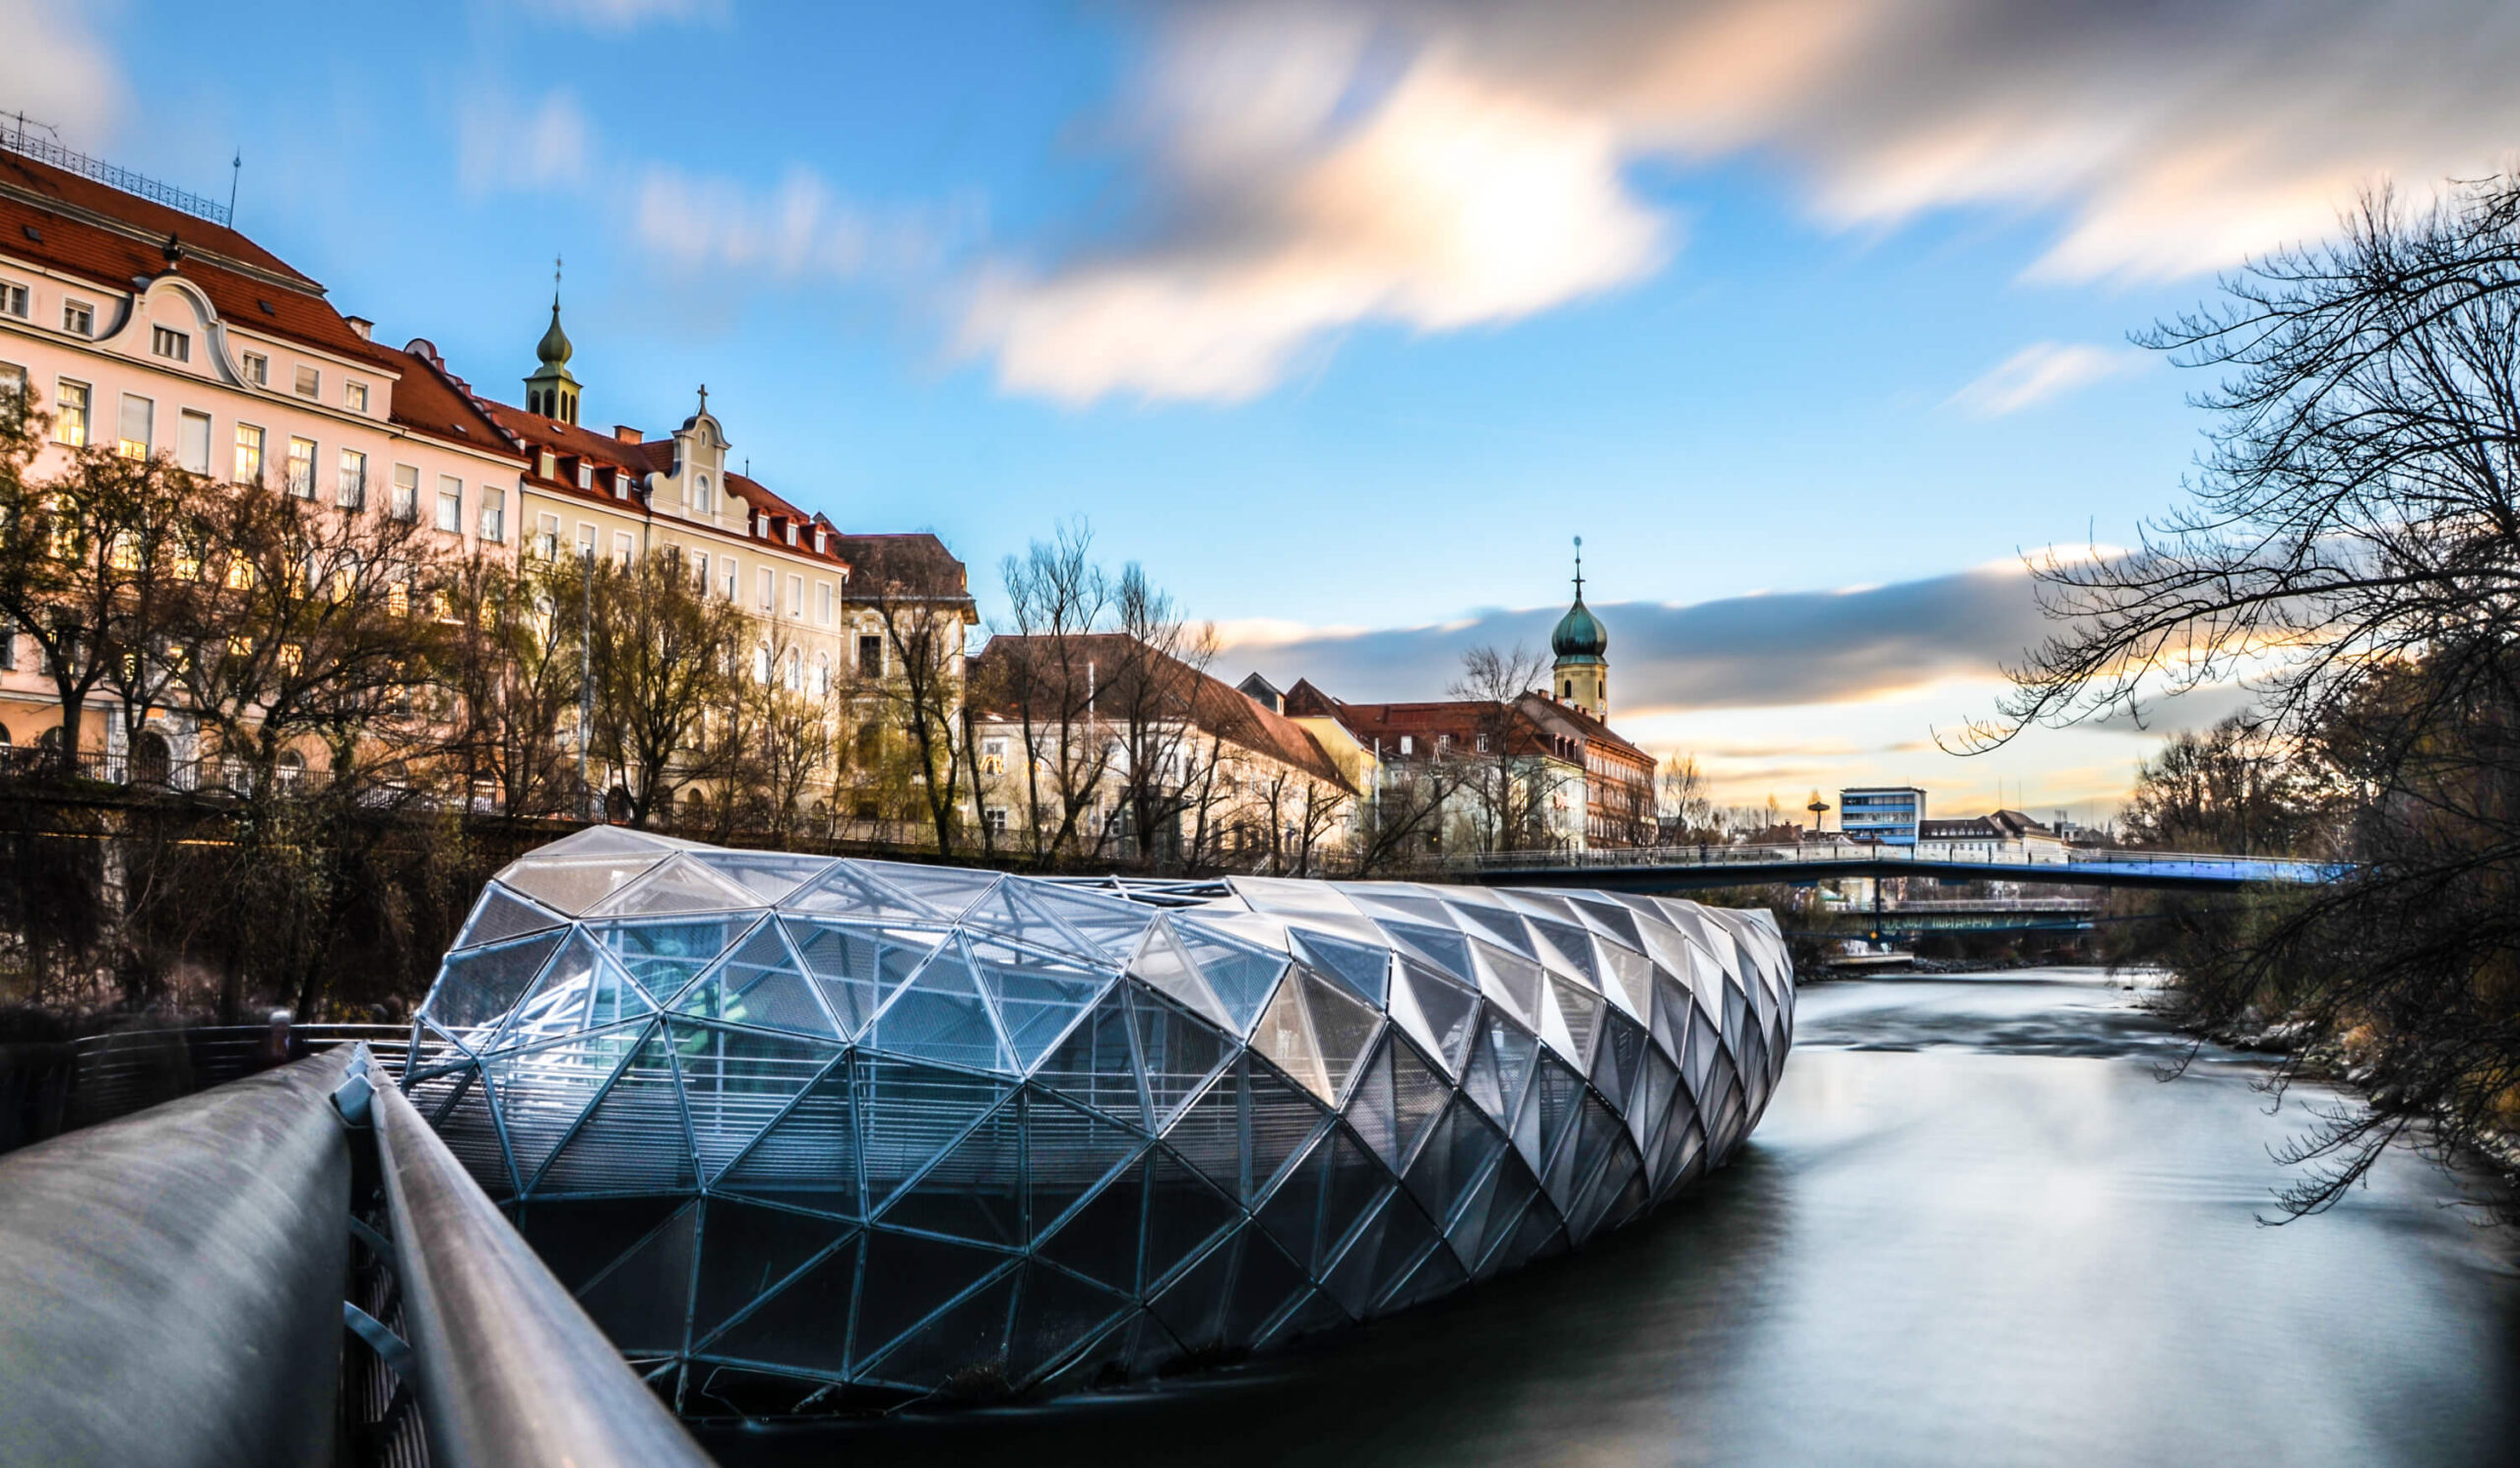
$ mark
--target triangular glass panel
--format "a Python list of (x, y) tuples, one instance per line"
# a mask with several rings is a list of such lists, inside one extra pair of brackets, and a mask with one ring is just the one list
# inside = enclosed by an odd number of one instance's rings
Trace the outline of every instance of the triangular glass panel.
[[(515, 1196), (519, 1187), (511, 1170), (487, 1081), (474, 1069), (452, 1072), (443, 1080), (449, 1089), (431, 1123), (440, 1130), (451, 1151), (484, 1192), (495, 1201)], [(414, 1097), (415, 1106), (430, 1098)]]
[(1504, 1136), (1487, 1123), (1467, 1102), (1456, 1102), (1445, 1112), (1412, 1165), (1405, 1181), (1430, 1219), (1449, 1221), (1469, 1185), (1480, 1179), (1507, 1144)]
[(1642, 1053), (1650, 1048), (1644, 1031), (1621, 1013), (1606, 1011), (1597, 1040), (1591, 1078), (1614, 1111), (1626, 1108)]
[(600, 1275), (689, 1201), (683, 1197), (653, 1197), (641, 1198), (546, 1199), (516, 1205), (515, 1225), (563, 1289), (573, 1294)]
[(504, 1017), (526, 990), (562, 940), (563, 933), (554, 931), (448, 955), (420, 1014), (448, 1032), (475, 1031)]
[[(1476, 1271), (1488, 1264), (1540, 1192), (1537, 1181), (1516, 1153), (1507, 1153), (1491, 1168), (1478, 1194), (1459, 1212), (1449, 1237), (1462, 1263)], [(1547, 1208), (1544, 1199), (1538, 1206)]]
[(1135, 952), (1141, 937), (1158, 914), (1155, 908), (1121, 898), (1072, 889), (1049, 882), (1025, 882), (1027, 896), (1043, 911), (1063, 922), (1070, 929), (1093, 945), (1092, 951), (1105, 961), (1122, 961)]
[[(1426, 1254), (1441, 1247), (1436, 1230), (1406, 1192), (1395, 1195), (1383, 1210), (1381, 1236), (1370, 1265), (1361, 1274), (1372, 1281), (1363, 1313), (1379, 1314), (1401, 1307), (1397, 1297)], [(1354, 1249), (1340, 1262), (1339, 1271), (1356, 1271), (1361, 1257)]]
[(1502, 1085), (1494, 1055), (1488, 1046), (1480, 1043), (1473, 1051), (1470, 1062), (1462, 1076), (1461, 1092), (1479, 1105), (1487, 1116), (1501, 1126), (1511, 1122), (1511, 1107)]
[(1317, 1268), (1333, 1258), (1374, 1204), (1396, 1185), (1392, 1171), (1342, 1129), (1333, 1128), (1321, 1150), (1324, 1161), (1323, 1193), (1315, 1262)]
[(1018, 949), (1008, 944), (974, 935), (968, 941), (981, 987), (996, 1009), (1018, 1069), (1030, 1069), (1112, 981), (1110, 976), (1068, 959)]
[(828, 1040), (843, 1039), (788, 948), (778, 923), (765, 921), (715, 969), (689, 989), (673, 1006), (677, 1014)]
[(850, 1217), (860, 1216), (850, 1062), (845, 1058), (824, 1071), (749, 1148), (710, 1183), (713, 1189), (785, 1205)]
[(1143, 1283), (1151, 1289), (1224, 1228), (1244, 1216), (1236, 1205), (1185, 1164), (1159, 1148), (1151, 1160)]
[(1326, 1142), (1312, 1150), (1293, 1166), (1255, 1212), (1255, 1218), (1291, 1254), (1308, 1264), (1315, 1257), (1326, 1170), (1331, 1149)]
[(1239, 875), (1228, 878), (1228, 887), (1256, 911), (1291, 916), (1319, 916), (1354, 919), (1357, 910), (1341, 889), (1329, 883), (1297, 878)]
[(1396, 1141), (1395, 1167), (1404, 1166), (1452, 1094), (1449, 1085), (1412, 1046), (1397, 1039), (1390, 1049), (1393, 1080)]
[(1268, 1349), (1327, 1330), (1341, 1328), (1353, 1322), (1327, 1292), (1315, 1288), (1284, 1313), (1266, 1332), (1258, 1344)]
[(831, 858), (790, 853), (756, 851), (704, 850), (692, 853), (692, 859), (750, 894), (757, 903), (779, 903), (804, 884), (826, 873), (834, 863)]
[(1159, 923), (1147, 929), (1143, 942), (1125, 970), (1129, 978), (1144, 984), (1219, 1026), (1238, 1030), (1165, 924)]
[(1120, 1167), (1139, 1155), (1143, 1139), (1120, 1126), (1040, 1093), (1028, 1091), (1023, 1100), (1029, 1228), (1036, 1238), (1051, 1232), (1072, 1207), (1102, 1184)]
[(879, 1210), (895, 1190), (951, 1148), (967, 1130), (997, 1108), (1009, 1088), (982, 1077), (861, 1053), (857, 1055), (860, 1152), (869, 1206)]
[(1007, 1373), (1009, 1385), (1021, 1390), (1058, 1363), (1073, 1348), (1089, 1338), (1130, 1306), (1124, 1298), (1036, 1261), (1024, 1267), (1007, 1347)]
[(1554, 922), (1537, 917), (1527, 917), (1526, 921), (1537, 940), (1537, 950), (1544, 966), (1571, 977), (1591, 988), (1599, 988), (1602, 981), (1594, 955), (1594, 944), (1590, 932), (1579, 924)]
[(1229, 1026), (1236, 1034), (1247, 1033), (1288, 961), (1283, 953), (1274, 953), (1234, 940), (1213, 925), (1175, 915), (1166, 919), (1189, 958), (1195, 964), (1226, 1014)]
[[(526, 994), (511, 1009), (494, 1037), (476, 1044), (475, 1049), (481, 1053), (544, 1043), (589, 1027), (589, 1005), (598, 985), (598, 949), (584, 932), (571, 931)], [(642, 1002), (642, 1012), (654, 1008)]]
[(710, 869), (691, 854), (678, 854), (586, 911), (588, 917), (639, 917), (693, 913), (733, 911), (762, 906), (761, 899)]
[(1506, 1244), (1499, 1246), (1483, 1267), (1485, 1272), (1492, 1273), (1521, 1266), (1564, 1251), (1567, 1245), (1566, 1236), (1557, 1212), (1544, 1194), (1535, 1198), (1523, 1214)]
[(1502, 947), (1518, 956), (1534, 962), (1538, 962), (1538, 952), (1520, 915), (1502, 907), (1457, 898), (1450, 904), (1461, 921), (1464, 931)]
[(1686, 1054), (1688, 1018), (1696, 1006), (1682, 986), (1661, 971), (1648, 970), (1653, 973), (1652, 985), (1655, 997), (1652, 1013), (1652, 1034), (1665, 1055), (1675, 1063), (1683, 1062)]
[(1534, 1066), (1538, 1051), (1537, 1039), (1527, 1031), (1509, 1024), (1493, 1011), (1488, 1011), (1484, 1023), (1485, 1047), (1496, 1067), (1505, 1115), (1511, 1115), (1519, 1107)]
[(648, 857), (659, 858), (677, 850), (694, 849), (696, 843), (655, 832), (611, 824), (594, 824), (536, 849), (529, 855), (536, 858)]
[(1034, 1081), (1121, 1121), (1145, 1134), (1150, 1128), (1129, 1032), (1129, 1003), (1124, 989), (1111, 989), (1032, 1072)]
[(876, 1217), (880, 1223), (987, 1244), (1014, 1245), (1024, 1243), (1024, 1173), (1020, 1109), (1007, 1104), (978, 1122), (925, 1173), (894, 1194)]
[(1530, 1109), (1539, 1118), (1539, 1171), (1550, 1185), (1551, 1197), (1563, 1204), (1566, 1196), (1560, 1184), (1571, 1168), (1569, 1144), (1585, 1092), (1582, 1080), (1552, 1057), (1544, 1057), (1539, 1064)]
[(1603, 989), (1626, 1007), (1631, 1016), (1644, 1023), (1652, 1012), (1652, 965), (1645, 957), (1614, 945), (1605, 943), (1599, 945), (1603, 960)]
[(1659, 1050), (1649, 1045), (1644, 1047), (1633, 1094), (1625, 1113), (1631, 1135), (1650, 1157), (1657, 1146), (1678, 1091), (1679, 1077), (1676, 1067), (1664, 1057)]
[(492, 883), (487, 886), (452, 948), (471, 948), (551, 928), (567, 922), (567, 918)]
[(1477, 994), (1441, 978), (1429, 967), (1405, 959), (1399, 963), (1391, 990), (1391, 1015), (1452, 1073), (1458, 1074), (1476, 1035)]
[(960, 944), (944, 944), (878, 1015), (860, 1043), (890, 1054), (982, 1070), (1012, 1071), (1017, 1068), (1007, 1053)]
[(847, 1039), (858, 1037), (887, 998), (932, 955), (945, 932), (900, 925), (781, 919), (781, 923), (805, 969)]
[(664, 853), (650, 851), (613, 857), (600, 856), (568, 858), (529, 856), (500, 870), (498, 882), (553, 910), (573, 916), (584, 914), (660, 864)]
[(1466, 987), (1477, 987), (1478, 977), (1471, 960), (1468, 940), (1456, 928), (1434, 926), (1422, 924), (1386, 921), (1380, 926), (1402, 945), (1407, 955), (1417, 957), (1447, 974)]
[(996, 873), (967, 868), (888, 862), (879, 867), (884, 883), (926, 908), (934, 917), (949, 921), (958, 920), (1000, 880)]
[(1237, 1252), (1234, 1240), (1229, 1240), (1209, 1250), (1149, 1301), (1149, 1308), (1176, 1338), (1193, 1353), (1218, 1351), (1228, 1343), (1225, 1334), (1227, 1295)]
[(1148, 1090), (1153, 1125), (1159, 1130), (1225, 1062), (1229, 1053), (1227, 1039), (1184, 1012), (1142, 990), (1129, 990), (1128, 999), (1136, 1021), (1138, 1057)]
[(685, 1348), (699, 1206), (696, 1202), (685, 1206), (579, 1292), (578, 1303), (616, 1348), (628, 1352), (679, 1352)]
[(1474, 941), (1472, 946), (1480, 978), (1480, 989), (1489, 999), (1521, 1023), (1536, 1030), (1541, 1030), (1540, 993), (1544, 979), (1538, 963), (1516, 956), (1492, 945)]
[(1120, 1171), (1068, 1215), (1049, 1238), (1037, 1245), (1036, 1255), (1126, 1294), (1136, 1291), (1147, 1191), (1146, 1181), (1149, 1163), (1141, 1161)]
[(803, 885), (779, 903), (783, 912), (798, 916), (807, 915), (880, 923), (937, 923), (937, 913), (886, 884), (876, 872), (857, 862), (842, 862), (833, 866), (826, 874)]
[(693, 1188), (697, 1183), (691, 1142), (685, 1126), (679, 1082), (662, 1027), (653, 1029), (615, 1075), (608, 1090), (532, 1184), (536, 1192), (649, 1192)]
[(492, 1082), (506, 1141), (520, 1177), (532, 1179), (577, 1123), (627, 1055), (646, 1037), (646, 1027), (634, 1024), (600, 1031), (578, 1033), (536, 1049), (514, 1051), (493, 1056), (484, 1062)]
[(1392, 1091), (1390, 1052), (1398, 1043), (1395, 1037), (1370, 1058), (1351, 1093), (1343, 1112), (1353, 1128), (1396, 1173), (1401, 1166), (1396, 1112)]
[[(1606, 1162), (1614, 1146), (1626, 1145), (1621, 1124), (1589, 1094), (1582, 1096), (1577, 1107), (1578, 1120), (1568, 1141), (1556, 1147), (1543, 1176), (1543, 1186), (1573, 1223), (1572, 1209), (1584, 1185)], [(1581, 1236), (1570, 1232), (1570, 1241), (1581, 1243)]]
[(781, 1285), (778, 1290), (707, 1346), (710, 1356), (777, 1364), (786, 1368), (837, 1375), (847, 1371), (851, 1306), (858, 1279), (862, 1237), (852, 1237)]
[[(1377, 1009), (1300, 965), (1290, 972), (1299, 978), (1329, 1092), (1323, 1099), (1333, 1103), (1344, 1093), (1379, 1031), (1381, 1016)], [(1294, 989), (1297, 982), (1292, 978), (1286, 988)]]
[(1568, 1057), (1580, 1069), (1589, 1067), (1606, 1004), (1600, 996), (1563, 981), (1551, 980), (1549, 986), (1554, 993), (1557, 1011), (1564, 1023), (1572, 1048), (1567, 1052)]
[(1302, 1000), (1300, 983), (1284, 984), (1250, 1035), (1250, 1051), (1261, 1055), (1327, 1104), (1337, 1104), (1338, 1093), (1331, 1084), (1311, 1029), (1310, 1016)]
[(1339, 981), (1363, 1001), (1378, 1008), (1387, 1002), (1393, 956), (1388, 948), (1343, 939), (1297, 925), (1293, 930), (1293, 938), (1316, 970)]
[(706, 1203), (700, 1235), (700, 1257), (693, 1308), (693, 1336), (698, 1342), (848, 1236), (849, 1226), (838, 1221), (719, 1198)]
[(1018, 1274), (1011, 1268), (926, 1321), (860, 1372), (863, 1377), (916, 1390), (935, 1390), (954, 1376), (979, 1366), (998, 1367), (1003, 1363), (1010, 1314)]
[(1242, 1176), (1242, 1122), (1238, 1067), (1228, 1068), (1205, 1092), (1186, 1106), (1165, 1131), (1166, 1145), (1226, 1192), (1240, 1196), (1244, 1187)]
[(835, 1045), (753, 1031), (674, 1020), (670, 1027), (702, 1176), (711, 1179), (734, 1161), (842, 1053)]
[(1448, 1247), (1435, 1247), (1427, 1251), (1406, 1280), (1386, 1294), (1378, 1307), (1379, 1310), (1390, 1311), (1404, 1309), (1439, 1297), (1467, 1282), (1468, 1274)]
[(1094, 961), (1101, 957), (1092, 944), (1070, 931), (1041, 908), (1020, 878), (1003, 880), (963, 914), (958, 925), (974, 932), (991, 934), (1024, 946), (1064, 955), (1080, 961)]
[(1573, 895), (1569, 899), (1577, 911), (1598, 933), (1640, 954), (1647, 952), (1646, 943), (1638, 927), (1634, 914), (1610, 898), (1601, 896)]
[(1395, 1208), (1415, 1210), (1405, 1199), (1392, 1195), (1364, 1221), (1322, 1278), (1322, 1287), (1337, 1300), (1342, 1308), (1358, 1319), (1367, 1315), (1375, 1290), (1375, 1264), (1379, 1258), (1389, 1214)]
[(867, 1254), (851, 1356), (851, 1372), (862, 1372), (867, 1364), (943, 1306), (987, 1277), (1004, 1263), (1006, 1254), (972, 1245), (872, 1229), (864, 1237)]
[(584, 929), (621, 964), (624, 969), (658, 1004), (669, 1003), (704, 969), (752, 929), (758, 920), (752, 913), (662, 920), (592, 922), (583, 925)]
[(1329, 1114), (1313, 1099), (1263, 1066), (1247, 1065), (1242, 1079), (1244, 1091), (1244, 1127), (1248, 1165), (1248, 1185), (1244, 1195), (1246, 1203), (1269, 1190), (1282, 1169), (1321, 1128)]

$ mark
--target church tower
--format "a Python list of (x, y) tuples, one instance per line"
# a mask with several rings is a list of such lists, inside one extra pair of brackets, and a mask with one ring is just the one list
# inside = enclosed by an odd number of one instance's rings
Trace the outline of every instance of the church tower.
[(1582, 593), (1581, 537), (1575, 539), (1575, 601), (1552, 632), (1554, 694), (1559, 700), (1579, 708), (1598, 720), (1607, 721), (1606, 674), (1607, 632), (1585, 605)]
[(555, 288), (550, 324), (537, 345), (538, 369), (525, 380), (527, 412), (570, 425), (578, 424), (580, 386), (567, 367), (574, 350), (561, 326), (556, 268)]

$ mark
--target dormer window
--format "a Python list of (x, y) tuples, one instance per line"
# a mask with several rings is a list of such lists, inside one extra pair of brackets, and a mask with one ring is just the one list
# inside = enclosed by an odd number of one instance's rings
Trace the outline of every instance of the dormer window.
[(537, 477), (547, 479), (556, 479), (558, 476), (557, 457), (553, 451), (547, 448), (538, 450), (537, 465)]
[(345, 408), (351, 412), (365, 415), (368, 411), (368, 387), (364, 382), (350, 381), (345, 385)]
[(792, 547), (799, 543), (797, 527), (791, 522), (786, 526), (786, 543)]
[(265, 354), (254, 352), (244, 352), (241, 359), (242, 377), (258, 386), (269, 386), (269, 359)]
[(152, 338), (152, 351), (154, 355), (177, 362), (189, 361), (189, 335), (164, 326), (153, 327)]
[(816, 528), (814, 540), (814, 552), (819, 555), (828, 553), (828, 531), (820, 526)]
[(63, 330), (70, 335), (82, 338), (94, 337), (94, 308), (91, 303), (74, 300), (65, 300), (63, 304)]
[(613, 476), (613, 497), (617, 500), (627, 500), (630, 496), (630, 478), (627, 472), (616, 470)]
[(705, 515), (715, 515), (712, 480), (709, 475), (702, 473), (694, 477), (691, 504), (695, 513)]
[(582, 490), (593, 491), (595, 471), (593, 465), (582, 461), (578, 466), (577, 477), (578, 485)]

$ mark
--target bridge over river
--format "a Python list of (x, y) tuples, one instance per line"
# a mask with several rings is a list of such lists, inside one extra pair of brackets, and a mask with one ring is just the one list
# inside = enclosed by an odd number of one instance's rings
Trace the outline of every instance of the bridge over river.
[(2177, 890), (2231, 890), (2266, 884), (2311, 884), (2336, 880), (2349, 869), (2339, 864), (2290, 859), (2120, 849), (2068, 849), (2060, 859), (2033, 860), (2018, 855), (1919, 855), (1915, 849), (1851, 842), (1809, 842), (1793, 845), (1666, 847), (1560, 853), (1501, 853), (1465, 861), (1452, 868), (1463, 879), (1488, 885), (1574, 887), (1644, 893), (1857, 878), (1923, 877), (1951, 882), (1995, 881), (2025, 884)]

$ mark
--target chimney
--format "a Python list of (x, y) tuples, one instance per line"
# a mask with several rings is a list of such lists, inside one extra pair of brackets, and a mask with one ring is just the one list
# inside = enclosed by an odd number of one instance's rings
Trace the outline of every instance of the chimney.
[(635, 445), (642, 443), (644, 439), (643, 432), (639, 428), (625, 424), (614, 424), (612, 432), (618, 442)]
[(345, 320), (354, 334), (362, 341), (371, 341), (373, 323), (367, 319), (354, 316), (346, 316)]

